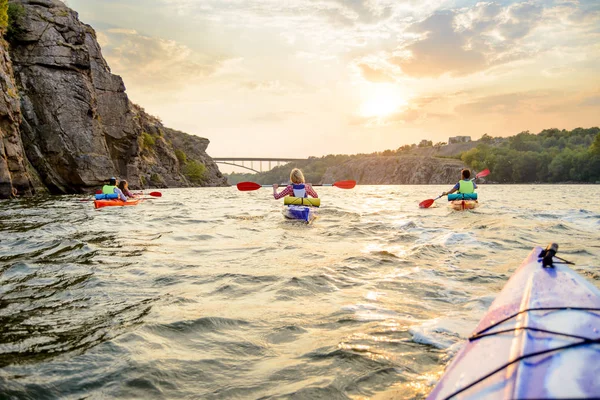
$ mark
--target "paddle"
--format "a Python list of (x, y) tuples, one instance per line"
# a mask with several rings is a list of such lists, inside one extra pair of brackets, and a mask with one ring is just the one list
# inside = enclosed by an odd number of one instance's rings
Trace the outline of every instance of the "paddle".
[[(253, 191), (259, 189), (263, 187), (272, 187), (272, 185), (261, 185), (257, 183), (253, 182), (241, 182), (236, 185), (239, 191)], [(332, 184), (315, 184), (310, 186), (332, 186), (344, 189), (351, 189), (355, 187), (357, 181), (351, 180), (347, 180), (345, 181), (339, 181)]]
[[(420, 208), (428, 208), (438, 199), (445, 195), (443, 194), (442, 194), (434, 199), (429, 199), (422, 201), (419, 205)], [(489, 175), (490, 172), (489, 169), (485, 169), (477, 174), (471, 181)]]

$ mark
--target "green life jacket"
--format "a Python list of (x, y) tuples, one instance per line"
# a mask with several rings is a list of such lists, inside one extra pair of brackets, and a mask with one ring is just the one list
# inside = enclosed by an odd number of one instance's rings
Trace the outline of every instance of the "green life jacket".
[(465, 194), (467, 194), (474, 193), (474, 185), (472, 181), (468, 180), (460, 180), (459, 183), (459, 188), (458, 193)]
[(115, 191), (116, 186), (106, 185), (104, 185), (102, 189), (102, 193), (105, 194), (113, 194)]

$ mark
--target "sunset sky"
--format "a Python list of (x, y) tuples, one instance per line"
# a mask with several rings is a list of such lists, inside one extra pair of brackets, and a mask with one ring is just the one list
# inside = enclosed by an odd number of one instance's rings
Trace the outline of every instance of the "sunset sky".
[(166, 126), (210, 139), (210, 156), (301, 157), (381, 151), (427, 139), (437, 143), (456, 135), (470, 135), (475, 139), (486, 133), (495, 136), (510, 136), (525, 130), (536, 133), (545, 128), (573, 129), (600, 125), (600, 0), (509, 1), (492, 2), (420, 0), (66, 0), (66, 4), (78, 12), (81, 20), (95, 27), (104, 55), (114, 73), (123, 77), (130, 99), (161, 119)]

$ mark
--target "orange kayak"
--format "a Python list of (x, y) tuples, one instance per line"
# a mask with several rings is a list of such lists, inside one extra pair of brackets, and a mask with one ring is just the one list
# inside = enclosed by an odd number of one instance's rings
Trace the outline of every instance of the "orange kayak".
[(449, 202), (449, 206), (453, 209), (458, 211), (461, 210), (475, 209), (479, 205), (477, 200), (454, 200)]
[(128, 201), (116, 200), (94, 200), (94, 205), (96, 209), (109, 206), (134, 206), (138, 204), (141, 200), (142, 199), (129, 199)]

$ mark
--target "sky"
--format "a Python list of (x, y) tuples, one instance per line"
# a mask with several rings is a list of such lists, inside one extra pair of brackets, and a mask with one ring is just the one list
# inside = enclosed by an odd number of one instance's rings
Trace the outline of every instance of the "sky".
[(535, 133), (547, 128), (569, 129), (600, 125), (600, 0), (493, 1), (433, 0), (65, 0), (66, 4), (78, 12), (80, 20), (95, 28), (104, 55), (114, 73), (123, 77), (130, 99), (163, 121), (165, 126), (210, 139), (208, 154), (213, 157), (301, 157), (381, 151), (427, 140), (446, 142), (450, 136), (469, 135), (475, 140), (486, 133), (493, 136), (510, 136), (526, 130)]

